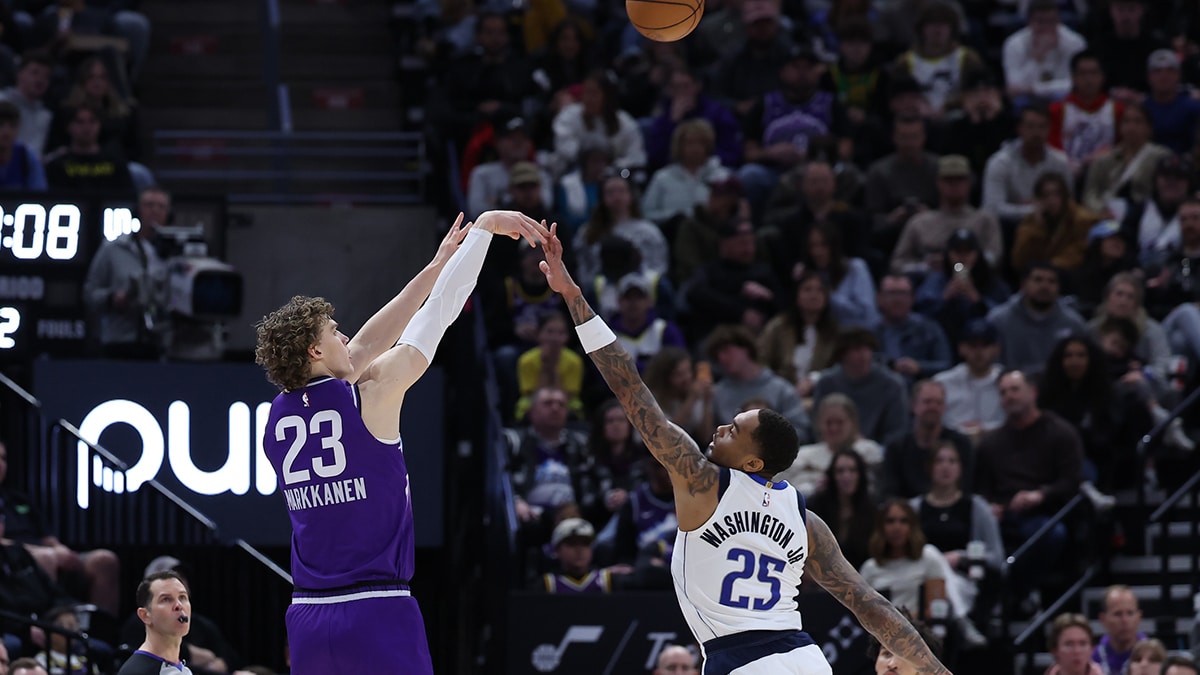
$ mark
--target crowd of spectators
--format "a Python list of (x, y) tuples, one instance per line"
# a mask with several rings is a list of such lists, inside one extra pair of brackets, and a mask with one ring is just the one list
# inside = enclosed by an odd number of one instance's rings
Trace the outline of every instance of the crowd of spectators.
[(0, 4), (0, 189), (14, 191), (50, 191), (101, 192), (115, 199), (130, 199), (155, 182), (151, 171), (142, 163), (141, 132), (137, 99), (138, 75), (145, 63), (150, 42), (151, 22), (136, 10), (136, 0), (6, 0)]
[[(1005, 558), (1081, 490), (1098, 512), (1112, 509), (1114, 491), (1169, 482), (1154, 469), (1163, 456), (1188, 457), (1196, 443), (1178, 419), (1167, 428), (1160, 456), (1138, 457), (1136, 443), (1190, 387), (1200, 354), (1200, 296), (1193, 269), (1200, 256), (1200, 141), (1200, 22), (1194, 3), (1138, 0), (708, 0), (699, 28), (678, 43), (654, 43), (639, 37), (615, 2), (556, 0), (533, 3), (417, 3), (426, 31), (415, 47), (436, 76), (426, 104), (431, 137), (458, 171), (448, 178), (446, 205), (471, 217), (488, 208), (512, 208), (559, 224), (572, 269), (591, 301), (632, 353), (667, 414), (704, 445), (717, 425), (744, 408), (769, 407), (790, 418), (804, 441), (794, 465), (784, 473), (835, 530), (846, 554), (880, 588), (920, 608), (929, 598), (947, 600), (964, 645), (978, 646)], [(533, 587), (559, 592), (667, 587), (674, 517), (671, 494), (571, 335), (564, 308), (537, 273), (538, 250), (496, 252), (481, 282), (512, 451), (511, 471)], [(1018, 608), (1037, 608), (1040, 573), (1060, 563), (1070, 535), (1061, 522), (1009, 571)], [(563, 571), (559, 548), (588, 544), (588, 565)]]

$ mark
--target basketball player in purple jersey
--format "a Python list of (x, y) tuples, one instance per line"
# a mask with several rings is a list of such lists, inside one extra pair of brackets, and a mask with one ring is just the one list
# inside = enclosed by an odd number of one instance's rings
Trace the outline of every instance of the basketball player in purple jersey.
[(338, 330), (331, 305), (320, 298), (296, 297), (258, 322), (256, 360), (266, 369), (268, 379), (282, 390), (272, 403), (264, 434), (264, 449), (275, 470), (293, 527), (291, 567), (295, 589), (286, 619), (294, 675), (357, 675), (364, 673), (431, 675), (433, 670), (421, 613), (407, 586), (414, 570), (414, 546), (409, 481), (399, 431), (400, 410), (406, 390), (425, 372), (447, 327), (456, 319), (473, 288), (494, 234), (544, 243), (547, 233), (542, 225), (515, 211), (490, 211), (460, 230), (461, 215), (441, 244), (433, 261), (350, 339)]
[[(590, 307), (562, 262), (563, 248), (552, 225), (541, 268), (552, 290), (564, 296), (582, 345), (621, 404), (649, 451), (670, 473), (678, 528), (671, 569), (681, 610), (701, 645), (704, 675), (830, 675), (831, 670), (819, 647), (803, 632), (794, 597), (785, 599), (783, 589), (797, 589), (804, 572), (852, 611), (863, 625), (887, 650), (925, 675), (950, 675), (910, 623), (890, 602), (869, 586), (843, 556), (834, 535), (820, 518), (807, 510), (802, 495), (785, 483), (774, 483), (773, 476), (793, 462), (799, 441), (789, 421), (769, 409), (743, 412), (717, 430), (707, 453), (702, 453), (689, 434), (671, 422), (642, 381), (634, 361), (612, 331)], [(772, 539), (768, 532), (787, 534)]]

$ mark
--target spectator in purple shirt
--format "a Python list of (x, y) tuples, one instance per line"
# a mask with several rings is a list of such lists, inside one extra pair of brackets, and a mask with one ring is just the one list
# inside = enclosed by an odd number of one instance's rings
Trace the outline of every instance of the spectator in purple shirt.
[(655, 169), (662, 167), (670, 162), (672, 133), (679, 124), (690, 119), (705, 119), (711, 124), (715, 134), (715, 145), (714, 152), (724, 166), (740, 166), (742, 158), (742, 133), (738, 122), (731, 110), (704, 94), (702, 83), (695, 73), (685, 68), (676, 68), (669, 76), (666, 94), (659, 106), (659, 113), (651, 119), (645, 134), (645, 145), (650, 168)]
[(1104, 607), (1099, 617), (1105, 632), (1092, 653), (1091, 660), (1099, 664), (1104, 675), (1120, 675), (1131, 658), (1134, 645), (1147, 637), (1138, 630), (1142, 617), (1137, 598), (1129, 587), (1122, 585), (1109, 586), (1105, 594)]

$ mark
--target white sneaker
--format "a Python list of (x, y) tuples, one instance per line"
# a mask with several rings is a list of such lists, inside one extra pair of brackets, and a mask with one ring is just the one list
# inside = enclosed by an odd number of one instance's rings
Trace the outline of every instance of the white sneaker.
[(1086, 481), (1081, 484), (1080, 489), (1081, 493), (1092, 503), (1097, 512), (1103, 513), (1111, 510), (1116, 505), (1116, 497), (1102, 493), (1090, 481)]
[(1169, 423), (1163, 438), (1164, 443), (1180, 450), (1192, 452), (1195, 448), (1195, 442), (1188, 436), (1183, 427), (1181, 419), (1177, 418)]
[(971, 620), (965, 617), (961, 617), (955, 620), (960, 632), (964, 648), (968, 650), (979, 649), (985, 648), (988, 644), (988, 639), (976, 628)]

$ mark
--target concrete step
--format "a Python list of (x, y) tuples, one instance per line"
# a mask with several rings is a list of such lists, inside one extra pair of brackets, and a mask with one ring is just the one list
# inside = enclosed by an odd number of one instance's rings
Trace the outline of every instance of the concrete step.
[(140, 5), (140, 9), (150, 20), (156, 31), (161, 25), (180, 24), (198, 24), (240, 23), (257, 25), (260, 15), (260, 3), (247, 0), (144, 0)]
[(186, 81), (159, 81), (143, 88), (139, 101), (144, 109), (180, 107), (211, 107), (224, 105), (228, 107), (243, 109), (249, 108), (258, 109), (264, 108), (270, 99), (264, 85), (258, 81), (219, 81), (197, 80), (190, 78)]
[(284, 51), (281, 60), (282, 77), (286, 82), (295, 79), (319, 79), (335, 81), (342, 78), (352, 78), (356, 80), (385, 80), (394, 76), (394, 68), (390, 55), (373, 53), (345, 54), (326, 54), (314, 47), (298, 51)]
[(398, 108), (386, 109), (332, 110), (303, 109), (293, 105), (292, 117), (294, 129), (300, 131), (389, 131), (401, 128), (402, 113)]
[(267, 129), (270, 123), (268, 111), (265, 106), (260, 109), (250, 108), (243, 109), (216, 107), (170, 107), (148, 108), (141, 112), (142, 124), (148, 129), (213, 129), (256, 130)]
[(299, 82), (289, 82), (290, 98), (293, 109), (385, 109), (395, 111), (400, 108), (402, 94), (398, 85), (392, 80), (374, 81), (352, 81), (307, 80)]
[[(1177, 522), (1168, 522), (1167, 533), (1171, 539), (1170, 550), (1181, 552), (1187, 552), (1189, 543), (1187, 538), (1193, 533), (1200, 537), (1200, 522)], [(1145, 529), (1145, 542), (1146, 550), (1153, 552), (1158, 551), (1155, 547), (1161, 536), (1163, 529), (1163, 522), (1148, 524)]]
[(303, 24), (310, 24), (335, 26), (340, 24), (347, 25), (388, 26), (393, 17), (391, 3), (383, 0), (352, 0), (345, 2), (313, 2), (309, 0), (280, 0), (279, 5), (281, 21), (284, 26)]
[(253, 53), (240, 54), (222, 53), (199, 55), (160, 53), (153, 53), (144, 67), (142, 78), (143, 86), (152, 86), (156, 82), (179, 80), (181, 73), (185, 73), (188, 79), (221, 79), (244, 80), (262, 78), (262, 56), (261, 51)]
[(395, 47), (395, 40), (389, 31), (375, 31), (356, 26), (354, 30), (346, 30), (323, 35), (309, 29), (306, 25), (303, 30), (285, 30), (281, 37), (281, 47), (284, 54), (298, 54), (307, 51), (319, 50), (321, 54), (328, 55), (338, 54), (345, 55), (369, 53), (391, 63)]

